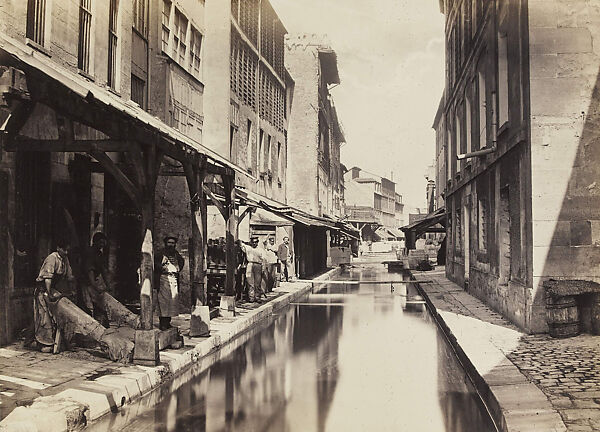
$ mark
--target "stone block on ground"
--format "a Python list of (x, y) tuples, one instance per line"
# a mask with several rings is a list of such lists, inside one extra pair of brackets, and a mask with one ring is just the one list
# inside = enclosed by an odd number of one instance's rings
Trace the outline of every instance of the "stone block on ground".
[(172, 327), (168, 329), (159, 332), (158, 341), (159, 350), (163, 350), (169, 347), (177, 342), (180, 338), (177, 327)]
[(209, 336), (210, 332), (210, 311), (208, 306), (195, 306), (191, 314), (189, 336), (192, 337), (205, 336)]
[(220, 302), (219, 308), (221, 316), (229, 318), (235, 317), (235, 296), (222, 296)]
[(150, 330), (137, 330), (135, 334), (135, 345), (133, 362), (136, 364), (146, 366), (154, 366), (158, 365), (160, 361), (159, 351), (159, 335), (160, 331), (156, 329)]

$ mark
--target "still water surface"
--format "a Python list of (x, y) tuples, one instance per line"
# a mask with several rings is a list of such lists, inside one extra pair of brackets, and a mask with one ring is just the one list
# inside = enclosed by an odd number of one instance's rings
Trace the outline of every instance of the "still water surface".
[(369, 284), (372, 280), (399, 280), (401, 275), (387, 273), (382, 265), (364, 264), (345, 273), (338, 279), (361, 280), (361, 285), (325, 285), (279, 313), (272, 321), (246, 335), (235, 349), (207, 370), (197, 375), (192, 371), (172, 382), (171, 388), (161, 388), (139, 402), (93, 426), (91, 430), (158, 431), (277, 431), (298, 432), (325, 431), (495, 431), (493, 424), (475, 394), (454, 354), (421, 303), (412, 301), (417, 293), (413, 287), (398, 283), (394, 286)]

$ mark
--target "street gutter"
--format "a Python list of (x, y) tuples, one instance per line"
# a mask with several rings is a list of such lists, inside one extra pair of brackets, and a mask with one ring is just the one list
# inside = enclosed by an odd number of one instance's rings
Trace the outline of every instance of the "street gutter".
[[(31, 405), (16, 408), (0, 422), (0, 431), (37, 432), (60, 432), (80, 430), (92, 422), (111, 412), (118, 412), (121, 408), (129, 405), (161, 386), (169, 384), (194, 365), (194, 374), (201, 373), (219, 360), (222, 356), (217, 354), (242, 335), (269, 318), (276, 312), (310, 292), (312, 284), (305, 283), (300, 286), (264, 304), (241, 317), (233, 318), (231, 322), (219, 323), (218, 332), (196, 344), (193, 348), (176, 352), (165, 351), (161, 352), (161, 365), (154, 367), (123, 365), (117, 374), (107, 374), (89, 382), (89, 389), (69, 388), (55, 395), (36, 398)], [(337, 276), (342, 271), (339, 267), (330, 270), (314, 279), (319, 281), (328, 280)], [(211, 321), (211, 333), (214, 326)]]

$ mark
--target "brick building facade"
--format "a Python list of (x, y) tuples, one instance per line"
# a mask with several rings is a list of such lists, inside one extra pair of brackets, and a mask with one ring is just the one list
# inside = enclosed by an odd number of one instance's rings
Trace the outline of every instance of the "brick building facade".
[(543, 281), (549, 278), (600, 281), (600, 239), (597, 228), (600, 204), (597, 184), (600, 179), (598, 141), (598, 75), (600, 56), (597, 45), (600, 10), (594, 2), (583, 0), (570, 2), (531, 0), (448, 0), (439, 2), (446, 17), (446, 86), (443, 104), (436, 120), (438, 139), (445, 150), (444, 195), (448, 218), (447, 275), (527, 331), (538, 332), (546, 330)]

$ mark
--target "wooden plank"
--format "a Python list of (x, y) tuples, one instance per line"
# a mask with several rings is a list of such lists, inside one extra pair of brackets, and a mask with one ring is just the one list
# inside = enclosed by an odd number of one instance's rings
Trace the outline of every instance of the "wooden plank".
[(205, 194), (210, 198), (212, 203), (216, 206), (220, 213), (227, 222), (228, 216), (227, 212), (226, 210), (222, 203), (218, 200), (209, 188), (203, 183), (201, 187)]
[(403, 280), (381, 281), (354, 281), (332, 280), (311, 280), (297, 279), (296, 282), (303, 283), (320, 284), (343, 285), (348, 285), (371, 284), (379, 285), (392, 284), (399, 284), (422, 283), (433, 283), (433, 280)]
[(92, 157), (98, 161), (106, 171), (114, 177), (117, 182), (124, 190), (132, 200), (138, 207), (141, 205), (141, 192), (137, 186), (132, 182), (108, 156), (105, 152), (88, 152)]

